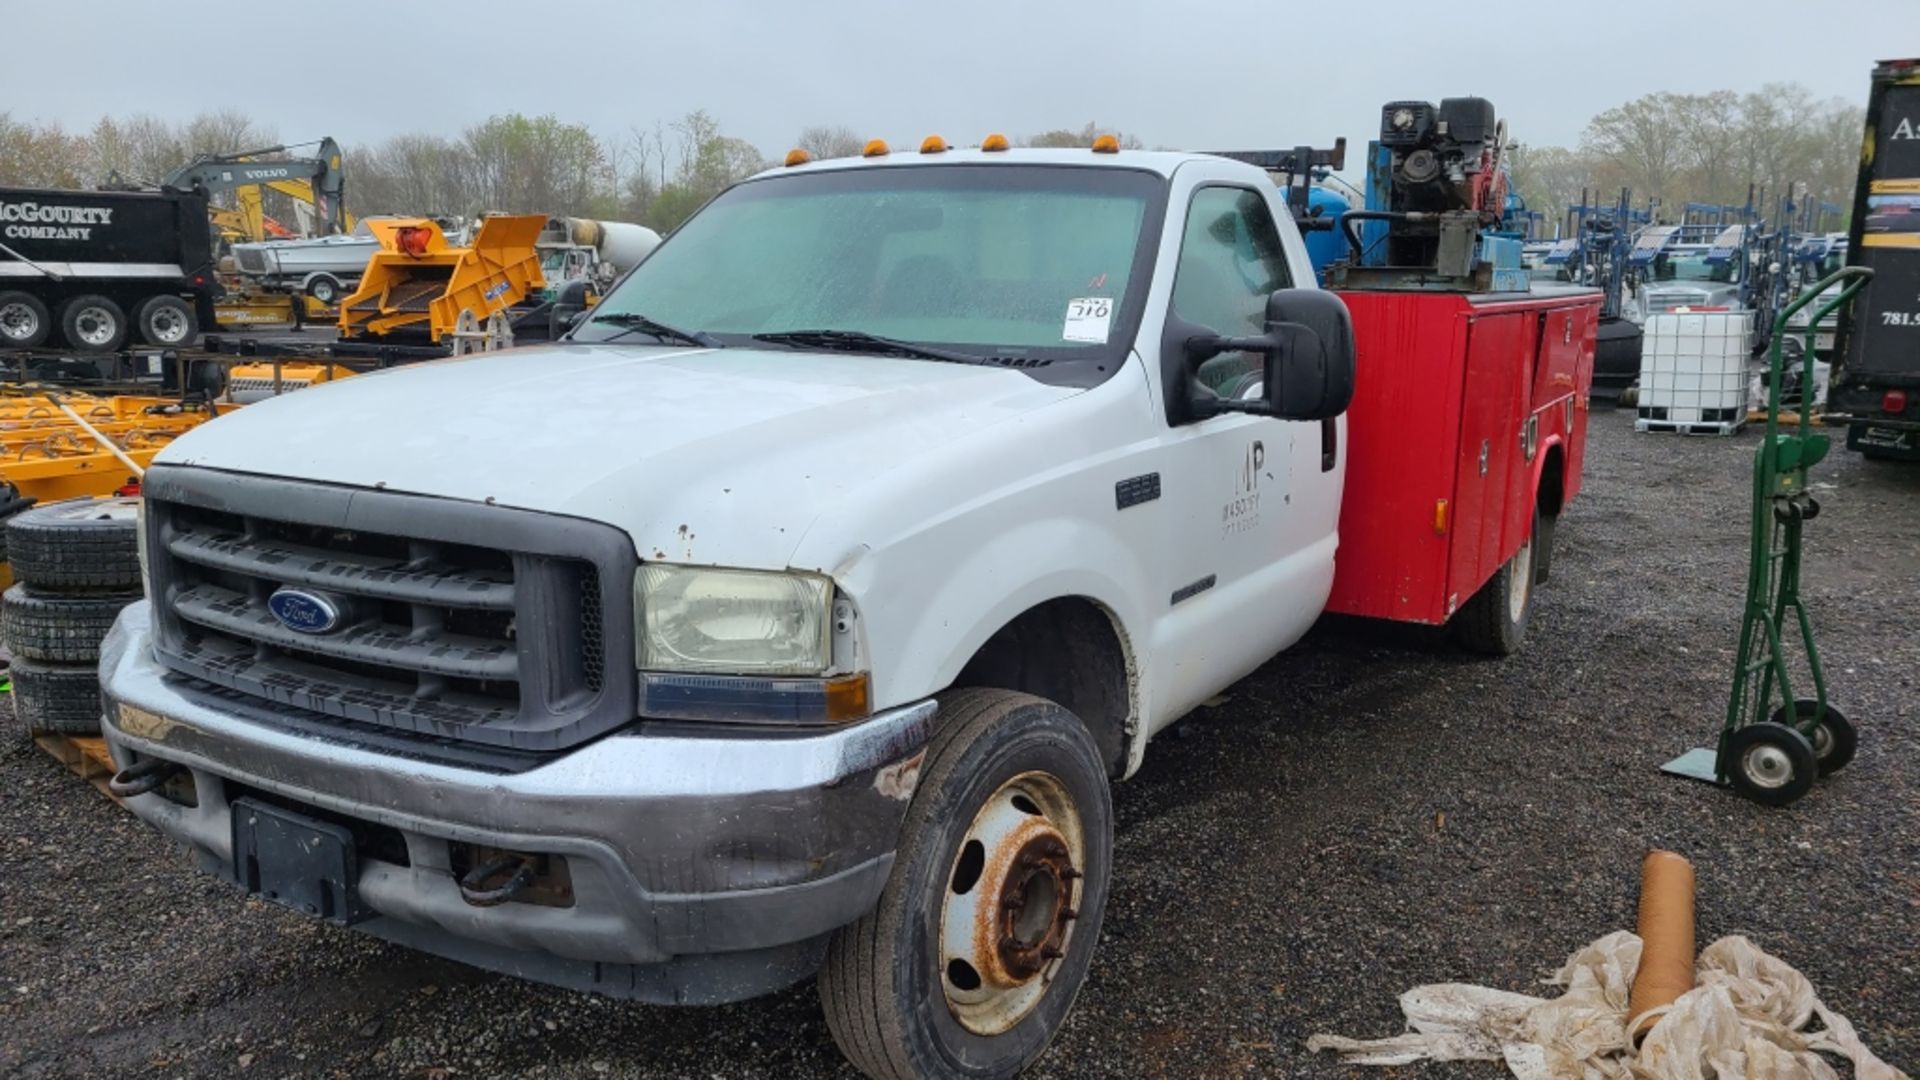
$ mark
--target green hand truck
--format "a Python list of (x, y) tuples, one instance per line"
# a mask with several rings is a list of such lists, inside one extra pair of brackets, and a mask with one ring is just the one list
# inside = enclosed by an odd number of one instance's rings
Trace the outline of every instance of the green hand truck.
[[(1787, 805), (1805, 795), (1819, 775), (1836, 773), (1852, 759), (1856, 746), (1856, 730), (1837, 708), (1830, 705), (1812, 625), (1800, 596), (1803, 528), (1821, 509), (1808, 490), (1808, 470), (1824, 458), (1832, 440), (1812, 430), (1814, 339), (1820, 322), (1849, 302), (1872, 279), (1871, 269), (1847, 266), (1817, 283), (1781, 311), (1772, 325), (1765, 434), (1754, 458), (1749, 563), (1743, 616), (1725, 722), (1715, 751), (1695, 750), (1666, 765), (1666, 771), (1731, 785), (1738, 792), (1765, 805)], [(1797, 424), (1782, 426), (1783, 347), (1789, 318), (1838, 286), (1839, 293), (1823, 303), (1807, 326)], [(1794, 698), (1786, 640), (1796, 630), (1813, 686), (1811, 698)]]

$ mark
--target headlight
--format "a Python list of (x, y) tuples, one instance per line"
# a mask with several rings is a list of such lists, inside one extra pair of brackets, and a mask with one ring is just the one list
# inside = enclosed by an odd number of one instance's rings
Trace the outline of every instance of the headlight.
[(639, 570), (635, 579), (637, 663), (641, 670), (739, 675), (821, 675), (832, 665), (832, 585), (828, 578), (815, 574), (748, 571), (648, 563)]
[(1405, 130), (1411, 127), (1414, 117), (1412, 110), (1407, 108), (1398, 108), (1392, 113), (1391, 120), (1392, 127), (1397, 130)]

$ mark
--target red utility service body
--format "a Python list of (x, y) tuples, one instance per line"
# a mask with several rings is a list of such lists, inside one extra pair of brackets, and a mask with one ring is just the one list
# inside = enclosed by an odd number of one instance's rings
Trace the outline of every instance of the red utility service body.
[(1340, 290), (1354, 321), (1357, 371), (1354, 397), (1346, 415), (1349, 446), (1334, 583), (1327, 611), (1433, 625), (1442, 624), (1518, 552), (1532, 531), (1536, 496), (1544, 514), (1557, 514), (1580, 488), (1600, 292), (1548, 285), (1529, 292), (1491, 293)]

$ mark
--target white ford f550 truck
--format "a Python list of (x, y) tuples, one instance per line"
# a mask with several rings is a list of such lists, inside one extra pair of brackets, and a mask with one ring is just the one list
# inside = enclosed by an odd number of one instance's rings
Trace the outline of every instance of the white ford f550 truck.
[(102, 653), (105, 729), (131, 809), (249, 891), (393, 941), (528, 978), (653, 1002), (716, 1003), (768, 992), (815, 974), (835, 1039), (872, 1076), (1007, 1075), (1036, 1059), (1060, 1024), (1090, 966), (1111, 879), (1111, 781), (1138, 770), (1153, 734), (1299, 639), (1323, 610), (1334, 572), (1354, 350), (1347, 308), (1319, 288), (1278, 188), (1255, 166), (1202, 154), (1000, 150), (886, 154), (782, 168), (732, 187), (674, 233), (559, 344), (387, 370), (254, 405), (172, 443), (147, 473), (142, 534), (150, 601), (126, 610)]

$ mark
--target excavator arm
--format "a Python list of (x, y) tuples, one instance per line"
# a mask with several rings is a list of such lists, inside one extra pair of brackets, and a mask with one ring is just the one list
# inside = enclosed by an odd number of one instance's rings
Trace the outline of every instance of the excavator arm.
[(267, 159), (294, 149), (288, 146), (268, 147), (236, 154), (204, 157), (179, 168), (160, 182), (163, 189), (233, 195), (240, 218), (237, 224), (249, 239), (264, 239), (268, 235), (260, 208), (261, 188), (273, 189), (301, 203), (311, 205), (329, 233), (350, 233), (355, 223), (344, 207), (343, 153), (330, 136), (317, 142), (318, 154), (311, 158), (292, 157)]

